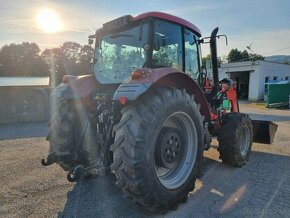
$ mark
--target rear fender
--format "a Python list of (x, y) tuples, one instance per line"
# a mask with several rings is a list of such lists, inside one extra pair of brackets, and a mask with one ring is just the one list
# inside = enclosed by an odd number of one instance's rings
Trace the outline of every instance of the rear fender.
[(100, 86), (97, 82), (94, 75), (86, 75), (82, 76), (78, 76), (75, 80), (70, 81), (69, 84), (72, 90), (72, 92), (78, 96), (83, 97), (89, 96), (91, 92), (99, 89), (100, 87)]
[(76, 99), (83, 98), (89, 95), (92, 91), (97, 90), (100, 88), (100, 87), (95, 78), (94, 75), (76, 76), (71, 75), (68, 75), (64, 76), (64, 82), (59, 85), (53, 90), (53, 94), (57, 97), (59, 97), (67, 99)]
[(52, 99), (58, 99), (62, 101), (67, 100), (73, 99), (74, 100), (80, 100), (88, 107), (92, 110), (96, 109), (95, 108), (90, 99), (90, 95), (93, 91), (101, 89), (100, 88), (100, 86), (93, 75), (78, 76), (66, 75), (64, 78), (64, 82), (59, 85), (52, 91), (51, 96)]
[(121, 97), (125, 97), (127, 100), (132, 101), (136, 100), (138, 97), (147, 92), (150, 88), (157, 87), (174, 87), (180, 89), (185, 89), (190, 95), (194, 94), (195, 98), (194, 99), (197, 104), (200, 104), (200, 111), (203, 116), (205, 116), (206, 120), (210, 121), (211, 118), (210, 115), (208, 104), (204, 95), (197, 83), (189, 76), (182, 71), (178, 69), (174, 68), (169, 68), (149, 69), (145, 68), (141, 69), (143, 77), (139, 79), (135, 80), (130, 79), (119, 86), (113, 98), (113, 99), (118, 101)]

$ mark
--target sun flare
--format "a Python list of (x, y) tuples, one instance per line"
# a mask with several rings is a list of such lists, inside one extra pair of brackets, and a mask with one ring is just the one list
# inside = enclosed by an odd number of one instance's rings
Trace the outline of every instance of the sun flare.
[(36, 17), (36, 21), (39, 28), (45, 32), (48, 33), (54, 33), (59, 32), (62, 28), (62, 22), (54, 11), (49, 9), (43, 9), (39, 11)]

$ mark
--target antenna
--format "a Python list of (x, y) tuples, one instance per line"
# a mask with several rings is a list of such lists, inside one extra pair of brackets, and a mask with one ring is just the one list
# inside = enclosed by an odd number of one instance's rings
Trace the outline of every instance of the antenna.
[(247, 49), (253, 53), (252, 49), (251, 48), (252, 44), (251, 42), (249, 46), (246, 46)]

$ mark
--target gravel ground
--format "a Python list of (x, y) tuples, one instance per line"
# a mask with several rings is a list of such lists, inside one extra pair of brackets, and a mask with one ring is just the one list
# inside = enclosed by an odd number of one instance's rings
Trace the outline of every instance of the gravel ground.
[[(56, 165), (42, 167), (39, 160), (47, 155), (48, 144), (45, 140), (47, 129), (46, 123), (33, 123), (31, 124), (16, 124), (0, 126), (0, 171), (2, 175), (0, 182), (0, 217), (150, 217), (155, 216), (142, 210), (137, 206), (124, 198), (122, 192), (114, 186), (114, 175), (87, 180), (82, 180), (75, 184), (66, 181), (66, 173)], [(179, 206), (177, 210), (168, 212), (164, 217), (216, 217), (223, 216), (228, 217), (237, 216), (250, 217), (254, 216), (265, 217), (290, 217), (290, 110), (284, 110), (266, 109), (259, 105), (243, 102), (240, 106), (242, 112), (249, 113), (252, 118), (270, 120), (275, 122), (279, 125), (273, 145), (254, 144), (252, 150), (250, 161), (247, 165), (241, 168), (233, 168), (221, 163), (216, 147), (217, 142), (213, 141), (211, 149), (205, 153), (204, 163), (201, 177), (196, 183), (196, 189), (190, 193), (187, 202)]]

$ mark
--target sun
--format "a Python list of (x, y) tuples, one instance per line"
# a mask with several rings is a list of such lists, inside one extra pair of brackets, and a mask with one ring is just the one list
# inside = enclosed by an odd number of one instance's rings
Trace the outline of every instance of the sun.
[(42, 30), (47, 33), (54, 33), (59, 32), (62, 28), (62, 22), (54, 11), (49, 9), (42, 9), (37, 13), (36, 20), (38, 27)]

